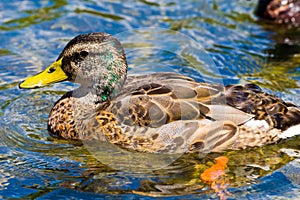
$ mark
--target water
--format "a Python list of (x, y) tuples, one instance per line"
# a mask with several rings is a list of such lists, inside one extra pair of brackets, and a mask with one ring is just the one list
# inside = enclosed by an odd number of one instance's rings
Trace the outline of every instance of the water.
[(128, 170), (124, 171), (113, 169), (97, 160), (85, 147), (77, 143), (54, 139), (49, 136), (46, 129), (48, 114), (55, 101), (62, 95), (76, 86), (69, 83), (62, 83), (37, 90), (18, 90), (18, 83), (26, 77), (39, 72), (46, 66), (55, 60), (67, 41), (81, 33), (102, 31), (115, 35), (121, 40), (127, 53), (130, 74), (147, 73), (158, 71), (172, 71), (188, 75), (200, 81), (215, 82), (230, 84), (250, 82), (258, 84), (271, 93), (299, 105), (299, 86), (300, 60), (299, 29), (277, 26), (272, 23), (258, 20), (253, 13), (257, 1), (196, 1), (192, 0), (182, 1), (163, 0), (159, 1), (96, 1), (91, 0), (81, 1), (51, 0), (31, 1), (3, 0), (0, 4), (0, 160), (0, 198), (37, 198), (41, 199), (58, 198), (79, 198), (83, 199), (96, 198), (141, 198), (146, 199), (156, 196), (171, 198), (217, 198), (217, 194), (200, 180), (200, 174), (214, 164), (214, 158), (225, 154), (229, 159), (227, 172), (228, 190), (231, 194), (228, 198), (255, 199), (272, 199), (277, 198), (294, 199), (300, 196), (299, 151), (298, 137), (293, 138), (276, 145), (242, 151), (230, 151), (223, 154), (209, 154), (202, 158), (197, 155), (184, 155), (168, 166), (158, 170), (140, 173)]

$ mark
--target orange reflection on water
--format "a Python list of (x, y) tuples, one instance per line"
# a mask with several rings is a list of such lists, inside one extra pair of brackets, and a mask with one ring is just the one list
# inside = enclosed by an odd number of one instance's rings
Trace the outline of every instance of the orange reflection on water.
[(202, 180), (211, 186), (209, 187), (214, 190), (218, 195), (221, 200), (225, 200), (226, 199), (225, 195), (231, 194), (225, 190), (228, 185), (228, 181), (225, 179), (226, 173), (225, 175), (225, 170), (227, 167), (228, 159), (226, 156), (222, 156), (215, 159), (216, 163), (209, 168), (204, 171), (200, 176), (201, 180)]

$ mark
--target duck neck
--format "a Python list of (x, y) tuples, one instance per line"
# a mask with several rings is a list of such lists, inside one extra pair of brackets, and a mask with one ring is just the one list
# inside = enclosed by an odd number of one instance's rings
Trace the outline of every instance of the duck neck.
[(102, 64), (107, 68), (99, 67), (100, 71), (96, 79), (85, 82), (81, 82), (81, 87), (75, 91), (80, 95), (76, 95), (84, 102), (90, 104), (101, 104), (109, 101), (115, 97), (121, 90), (123, 86), (126, 79), (127, 67), (126, 59), (116, 59), (109, 63)]
[(91, 87), (91, 91), (95, 91), (94, 92), (96, 99), (95, 103), (100, 103), (111, 100), (113, 98), (120, 92), (126, 79), (126, 70), (124, 74), (124, 72), (117, 71), (109, 69), (105, 72), (107, 73), (102, 73), (100, 82), (95, 84)]
[(108, 62), (103, 65), (107, 67), (102, 67), (100, 74), (99, 80), (94, 83), (91, 88), (91, 91), (94, 91), (96, 98), (95, 104), (100, 103), (111, 100), (113, 98), (120, 92), (124, 84), (126, 79), (127, 69), (127, 65), (125, 55), (119, 56), (114, 56), (113, 54), (109, 54), (107, 57)]
[(113, 73), (108, 75), (108, 78), (104, 80), (106, 81), (101, 81), (100, 83), (91, 85), (82, 85), (77, 89), (72, 92), (72, 96), (77, 98), (81, 103), (92, 105), (104, 104), (114, 98), (120, 91), (126, 79), (126, 75), (122, 76)]

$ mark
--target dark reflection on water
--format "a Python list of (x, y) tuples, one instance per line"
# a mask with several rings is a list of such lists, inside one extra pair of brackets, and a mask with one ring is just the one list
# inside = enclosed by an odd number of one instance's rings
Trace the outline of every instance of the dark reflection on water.
[[(251, 82), (259, 84), (266, 90), (299, 105), (299, 62), (299, 30), (275, 25), (269, 22), (258, 20), (253, 14), (256, 1), (176, 1), (166, 0), (157, 2), (153, 1), (54, 1), (0, 1), (0, 163), (0, 196), (4, 198), (67, 198), (116, 198), (115, 194), (122, 194), (121, 198), (136, 198), (148, 196), (172, 196), (180, 199), (185, 194), (184, 198), (217, 198), (216, 194), (200, 179), (200, 174), (213, 165), (215, 157), (226, 155), (229, 159), (226, 173), (232, 198), (264, 198), (273, 191), (272, 197), (285, 197), (292, 198), (299, 197), (299, 171), (299, 163), (297, 150), (300, 150), (297, 137), (276, 145), (242, 151), (232, 151), (221, 154), (210, 154), (202, 158), (198, 155), (184, 155), (166, 168), (146, 173), (126, 172), (114, 170), (95, 159), (84, 146), (77, 143), (59, 140), (50, 137), (47, 132), (46, 125), (48, 114), (55, 101), (67, 91), (77, 87), (69, 83), (63, 83), (37, 90), (19, 91), (18, 83), (29, 75), (37, 73), (56, 58), (67, 41), (79, 33), (102, 31), (114, 34), (124, 43), (129, 65), (129, 73), (147, 73), (157, 71), (172, 71), (188, 75), (200, 81), (215, 82), (230, 84), (242, 82)], [(189, 38), (188, 43), (178, 38), (174, 31), (178, 31)], [(279, 184), (268, 188), (268, 182), (285, 183)], [(295, 177), (288, 176), (292, 169)], [(159, 27), (150, 29), (144, 28), (150, 26)], [(192, 48), (181, 48), (185, 45)]]

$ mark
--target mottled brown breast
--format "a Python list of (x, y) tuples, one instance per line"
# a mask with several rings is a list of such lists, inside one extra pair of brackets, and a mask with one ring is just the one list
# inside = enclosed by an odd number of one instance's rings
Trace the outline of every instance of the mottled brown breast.
[[(50, 113), (48, 120), (48, 130), (51, 136), (56, 137), (68, 139), (75, 139), (75, 140), (87, 138), (99, 138), (100, 136), (96, 134), (97, 132), (101, 133), (102, 132), (97, 130), (100, 129), (101, 119), (98, 123), (96, 116), (99, 115), (99, 120), (103, 116), (99, 114), (99, 110), (98, 106), (94, 106), (86, 103), (80, 99), (73, 96), (72, 92), (68, 92), (60, 99), (56, 102)], [(103, 124), (106, 122), (104, 120)]]
[(74, 117), (73, 107), (74, 105), (73, 97), (65, 97), (67, 98), (63, 98), (56, 102), (50, 113), (48, 120), (48, 130), (51, 136), (55, 137), (59, 137), (67, 139), (78, 139), (78, 133), (75, 122)]

